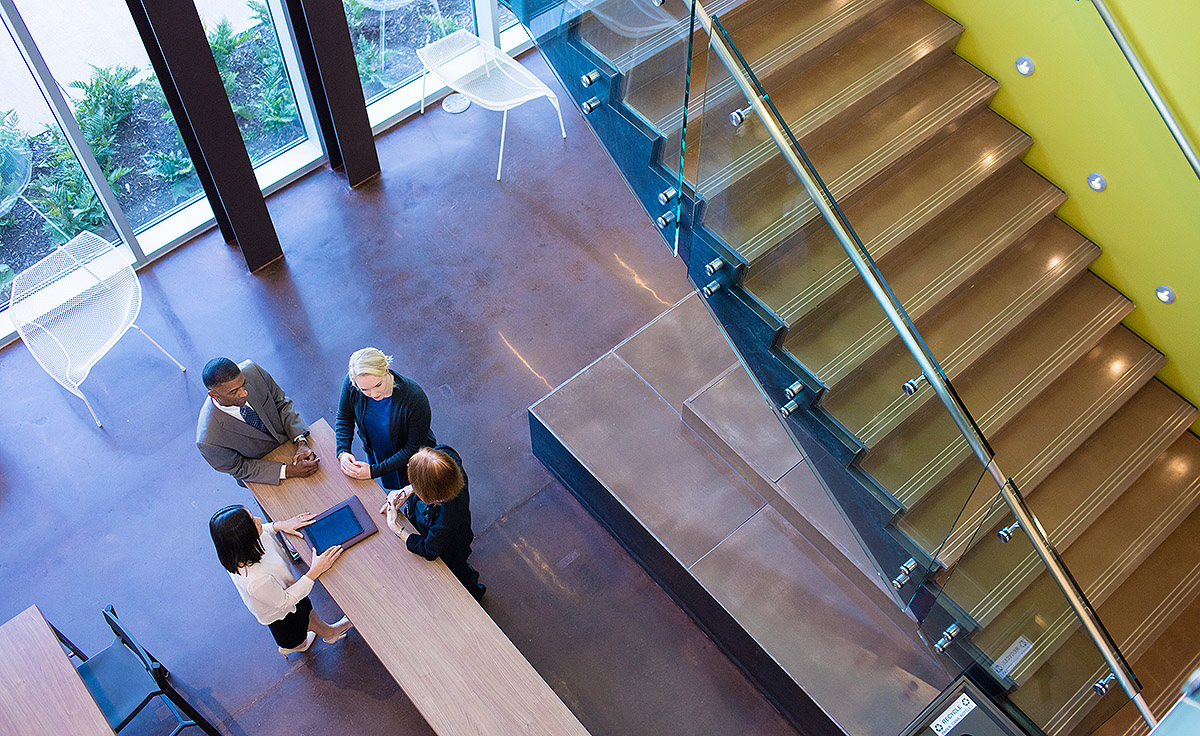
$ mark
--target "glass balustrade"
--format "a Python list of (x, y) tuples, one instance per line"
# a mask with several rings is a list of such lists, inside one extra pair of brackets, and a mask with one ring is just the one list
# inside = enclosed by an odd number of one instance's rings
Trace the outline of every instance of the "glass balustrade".
[[(837, 92), (854, 83), (838, 76), (848, 60), (816, 51), (803, 62), (787, 61), (778, 48), (789, 41), (770, 36), (772, 9), (736, 12), (732, 31), (717, 13), (707, 35), (697, 34), (691, 87), (687, 144), (673, 148), (697, 196), (694, 218), (717, 254), (708, 291), (724, 290), (775, 327), (775, 336), (749, 364), (777, 361), (801, 378), (775, 406), (806, 420), (784, 423), (802, 450), (819, 435), (840, 440), (858, 489), (828, 489), (873, 560), (878, 574), (919, 621), (925, 640), (953, 668), (989, 678), (1020, 718), (1048, 734), (1095, 728), (1130, 698), (1109, 671), (1115, 665), (1139, 687), (1090, 602), (1127, 595), (1128, 553), (1152, 549), (1143, 534), (1119, 549), (1101, 550), (1099, 532), (1074, 528), (1069, 509), (1054, 506), (1089, 440), (1079, 426), (1098, 431), (1121, 417), (1080, 408), (1087, 390), (1137, 391), (1126, 370), (1143, 358), (1120, 334), (1055, 332), (1054, 318), (1105, 295), (1086, 273), (1085, 248), (1047, 223), (1022, 232), (1000, 228), (974, 250), (955, 247), (979, 233), (989, 200), (1023, 197), (1031, 217), (1060, 203), (1051, 188), (1038, 189), (1017, 165), (1029, 139), (975, 101), (956, 98), (957, 112), (936, 101), (922, 108), (900, 93), (874, 92), (875, 107), (865, 116)], [(985, 100), (990, 88), (952, 57), (922, 61), (940, 81)], [(1029, 321), (1041, 343), (1012, 332), (991, 313), (973, 306), (981, 299), (999, 306), (1000, 317)], [(1008, 274), (1002, 283), (978, 265), (1002, 249)], [(999, 486), (1002, 471), (1036, 486), (1030, 505), (1012, 481)], [(741, 320), (714, 308), (713, 315), (730, 333), (745, 332)], [(961, 214), (948, 214), (929, 192), (951, 202)], [(1042, 512), (1054, 518), (1050, 535), (1037, 520)], [(1054, 341), (1048, 356), (1036, 354), (1047, 338)], [(1061, 557), (1055, 540), (1072, 544)], [(1117, 505), (1104, 513), (1134, 513)]]

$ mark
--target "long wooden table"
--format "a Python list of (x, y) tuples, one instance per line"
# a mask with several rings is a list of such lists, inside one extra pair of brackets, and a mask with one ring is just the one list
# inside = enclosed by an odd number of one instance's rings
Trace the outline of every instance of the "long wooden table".
[[(403, 542), (387, 528), (383, 515), (376, 515), (379, 532), (345, 551), (333, 568), (321, 577), (321, 582), (436, 733), (446, 736), (541, 734), (548, 736), (585, 735), (587, 731), (441, 561), (430, 562), (407, 551)], [(321, 460), (321, 469), (311, 477), (288, 479), (278, 486), (249, 484), (262, 506), (272, 519), (286, 519), (303, 512), (318, 513), (356, 494), (373, 515), (387, 498), (377, 482), (353, 480), (338, 468), (333, 431), (323, 419), (311, 425), (310, 445)], [(286, 462), (295, 450), (289, 442), (267, 457)], [(302, 542), (297, 548), (307, 561), (311, 553)]]
[(0, 627), (0, 734), (7, 736), (112, 736), (114, 732), (69, 659), (39, 609), (32, 606)]

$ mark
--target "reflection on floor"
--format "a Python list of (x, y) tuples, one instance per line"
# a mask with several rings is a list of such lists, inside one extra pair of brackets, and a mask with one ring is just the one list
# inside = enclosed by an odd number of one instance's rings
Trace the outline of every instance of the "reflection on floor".
[[(452, 117), (435, 108), (378, 139), (384, 176), (353, 192), (337, 174), (322, 169), (268, 199), (287, 258), (251, 276), (237, 251), (210, 232), (143, 271), (144, 303), (140, 323), (189, 368), (183, 375), (139, 335), (122, 339), (83, 385), (106, 426), (97, 431), (82, 402), (56, 385), (18, 342), (0, 353), (0, 540), (0, 621), (35, 603), (88, 654), (112, 641), (99, 612), (110, 602), (147, 647), (170, 668), (180, 689), (228, 735), (429, 734), (427, 725), (357, 635), (285, 662), (266, 632), (248, 613), (215, 557), (205, 524), (214, 510), (229, 503), (251, 503), (249, 494), (209, 468), (194, 447), (196, 413), (204, 397), (199, 370), (214, 355), (254, 359), (272, 372), (308, 420), (333, 416), (347, 358), (357, 348), (372, 344), (395, 356), (399, 371), (417, 380), (430, 395), (437, 437), (459, 449), (470, 475), (477, 537), (473, 561), (489, 588), (484, 608), (593, 734), (787, 734), (795, 732), (704, 634), (530, 454), (526, 408), (688, 292), (684, 274), (578, 115), (565, 114), (569, 139), (561, 141), (553, 109), (526, 105), (508, 135), (505, 180), (493, 181), (500, 114), (476, 108)], [(123, 734), (162, 733), (167, 711), (147, 709)], [(539, 56), (524, 61), (562, 96)], [(315, 607), (327, 618), (338, 616), (333, 602), (318, 590)], [(396, 624), (419, 636), (420, 624), (395, 611)]]
[[(948, 678), (887, 593), (861, 547), (829, 499), (805, 455), (793, 443), (736, 358), (697, 295), (691, 295), (530, 408), (535, 453), (642, 558), (651, 571), (724, 643), (730, 617), (771, 661), (829, 716), (823, 732), (886, 736), (898, 733), (948, 684)], [(764, 686), (788, 709), (805, 710), (803, 698), (767, 673)], [(735, 633), (726, 645), (739, 657), (744, 650)], [(795, 718), (814, 728), (821, 719), (800, 714)], [(747, 658), (762, 656), (751, 646)]]

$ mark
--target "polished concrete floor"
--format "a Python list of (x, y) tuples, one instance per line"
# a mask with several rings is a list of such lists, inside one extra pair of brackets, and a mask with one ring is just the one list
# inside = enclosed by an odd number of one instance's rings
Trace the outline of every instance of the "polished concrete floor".
[[(358, 636), (285, 662), (267, 632), (246, 610), (213, 553), (205, 522), (220, 505), (252, 502), (248, 493), (206, 465), (194, 447), (195, 416), (204, 397), (199, 370), (210, 357), (252, 358), (271, 371), (309, 421), (333, 416), (347, 357), (357, 348), (373, 344), (394, 355), (399, 371), (417, 380), (430, 395), (437, 438), (460, 449), (471, 478), (477, 540), (473, 561), (489, 588), (484, 607), (593, 734), (785, 734), (794, 732), (738, 671), (530, 453), (526, 408), (690, 291), (682, 271), (581, 119), (567, 111), (568, 140), (562, 142), (551, 106), (530, 104), (512, 113), (503, 183), (493, 181), (500, 114), (474, 108), (456, 117), (435, 108), (378, 139), (384, 176), (353, 192), (337, 173), (321, 170), (268, 199), (287, 258), (251, 276), (237, 251), (211, 232), (143, 270), (144, 304), (139, 324), (189, 367), (184, 375), (135, 332), (124, 337), (83, 384), (106, 427), (97, 430), (82, 402), (53, 383), (19, 342), (0, 352), (0, 539), (0, 621), (33, 604), (88, 653), (112, 641), (99, 612), (111, 603), (152, 652), (171, 669), (181, 690), (227, 734), (427, 734), (429, 727)], [(157, 733), (159, 712), (141, 716), (126, 733)], [(338, 615), (332, 601), (319, 590), (313, 600), (327, 618)], [(420, 636), (420, 624), (398, 609), (395, 622)], [(524, 60), (557, 89), (539, 56)]]

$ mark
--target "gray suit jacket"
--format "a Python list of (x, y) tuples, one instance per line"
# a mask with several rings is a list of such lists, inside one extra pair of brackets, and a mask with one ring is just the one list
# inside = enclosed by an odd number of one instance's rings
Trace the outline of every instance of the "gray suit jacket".
[(230, 416), (216, 408), (211, 397), (206, 398), (199, 414), (196, 443), (202, 455), (215, 470), (231, 474), (237, 480), (279, 485), (281, 464), (260, 459), (281, 445), (308, 431), (308, 427), (294, 408), (292, 400), (288, 398), (270, 375), (251, 361), (245, 361), (239, 365), (245, 379), (248, 396), (247, 402), (256, 412), (270, 431), (268, 435), (240, 420)]

